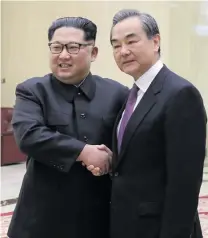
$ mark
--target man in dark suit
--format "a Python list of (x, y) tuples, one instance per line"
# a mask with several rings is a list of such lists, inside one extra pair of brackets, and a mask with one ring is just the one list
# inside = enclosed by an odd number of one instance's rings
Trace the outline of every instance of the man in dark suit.
[[(49, 29), (48, 34), (50, 53), (50, 65), (52, 73), (44, 76), (31, 78), (18, 85), (16, 89), (16, 100), (13, 118), (13, 125), (15, 137), (19, 148), (28, 156), (27, 167), (19, 197), (7, 235), (12, 238), (109, 238), (109, 213), (111, 182), (108, 174), (100, 177), (93, 176), (83, 165), (93, 165), (101, 168), (103, 174), (108, 173), (111, 156), (112, 132), (115, 119), (123, 104), (128, 93), (128, 89), (122, 85), (110, 79), (95, 76), (90, 73), (90, 64), (95, 60), (98, 50), (95, 43), (97, 29), (95, 24), (88, 19), (77, 17), (60, 18), (53, 22)], [(108, 147), (107, 152), (98, 148), (102, 144)]]
[(202, 180), (205, 151), (206, 129), (206, 115), (202, 99), (199, 92), (191, 83), (174, 73), (165, 66), (160, 59), (160, 38), (158, 26), (154, 18), (149, 15), (133, 10), (121, 10), (114, 16), (111, 34), (111, 42), (115, 60), (121, 71), (133, 77), (135, 81), (126, 103), (120, 113), (115, 124), (113, 144), (113, 162), (111, 208), (111, 238), (179, 238), (202, 237), (200, 225), (197, 213), (198, 197)]

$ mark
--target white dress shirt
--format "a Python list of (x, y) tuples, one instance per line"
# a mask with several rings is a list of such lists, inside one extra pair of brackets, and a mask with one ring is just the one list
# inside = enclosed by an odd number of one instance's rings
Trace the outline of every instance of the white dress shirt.
[[(135, 104), (134, 109), (135, 111), (135, 109), (141, 100), (147, 90), (152, 82), (163, 66), (163, 64), (161, 60), (159, 60), (147, 71), (138, 79), (134, 82), (137, 86), (138, 86), (139, 90), (137, 94), (137, 100)], [(121, 121), (123, 117), (125, 111), (125, 109), (123, 113), (117, 129), (117, 134), (118, 132), (120, 127)]]

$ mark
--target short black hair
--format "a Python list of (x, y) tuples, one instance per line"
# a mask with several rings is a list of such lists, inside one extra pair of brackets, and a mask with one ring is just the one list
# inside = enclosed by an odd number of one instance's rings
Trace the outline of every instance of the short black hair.
[[(133, 17), (138, 17), (140, 20), (142, 24), (144, 30), (148, 38), (149, 39), (150, 39), (157, 34), (160, 34), (158, 25), (155, 19), (150, 15), (146, 13), (143, 13), (137, 10), (131, 9), (123, 9), (116, 13), (113, 18), (111, 33), (114, 26), (118, 23), (128, 18)], [(160, 46), (158, 52), (160, 55), (161, 48), (160, 50)]]
[(86, 41), (93, 40), (95, 41), (96, 40), (97, 28), (96, 24), (89, 20), (89, 19), (81, 17), (62, 17), (64, 18), (59, 18), (52, 22), (52, 23), (48, 30), (48, 39), (50, 42), (53, 37), (54, 33), (57, 29), (58, 29), (62, 27), (72, 27), (83, 30), (85, 37), (84, 35)]

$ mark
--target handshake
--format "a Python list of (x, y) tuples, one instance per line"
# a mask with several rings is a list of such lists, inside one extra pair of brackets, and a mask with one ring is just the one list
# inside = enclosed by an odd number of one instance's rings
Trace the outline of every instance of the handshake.
[(77, 161), (81, 161), (83, 166), (87, 166), (85, 167), (90, 171), (91, 171), (94, 176), (100, 176), (108, 173), (111, 171), (112, 157), (112, 152), (107, 146), (103, 145), (86, 145), (80, 154), (77, 160)]

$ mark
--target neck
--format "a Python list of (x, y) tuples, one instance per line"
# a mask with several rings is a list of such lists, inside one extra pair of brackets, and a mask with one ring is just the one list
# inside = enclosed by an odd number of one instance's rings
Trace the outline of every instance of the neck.
[(160, 58), (161, 57), (156, 57), (158, 58), (154, 58), (151, 62), (152, 63), (147, 64), (142, 66), (137, 73), (137, 75), (136, 73), (133, 77), (135, 81), (139, 79), (137, 78), (139, 78), (151, 68)]

